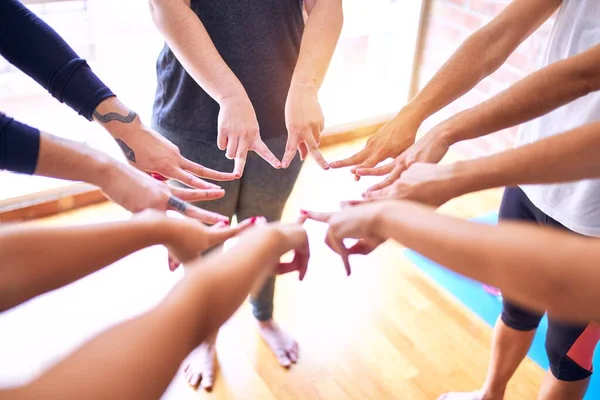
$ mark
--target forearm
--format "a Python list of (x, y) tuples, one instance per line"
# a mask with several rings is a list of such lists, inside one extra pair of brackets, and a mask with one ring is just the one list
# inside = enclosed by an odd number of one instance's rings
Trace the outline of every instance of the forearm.
[(489, 23), (470, 36), (441, 68), (430, 81), (411, 101), (407, 107), (412, 112), (418, 114), (422, 121), (446, 106), (472, 89), (481, 81), (499, 68), (522, 42), (544, 22), (561, 3), (561, 0), (514, 0), (505, 10)]
[(453, 143), (489, 134), (536, 118), (574, 100), (600, 89), (600, 73), (597, 66), (600, 61), (600, 44), (576, 56), (560, 61), (532, 74), (491, 99), (475, 107), (458, 114), (445, 123), (448, 142)]
[(137, 220), (88, 226), (49, 228), (9, 226), (0, 230), (0, 257), (3, 261), (0, 267), (0, 310), (6, 310), (38, 295), (68, 284), (110, 264), (127, 255), (147, 246), (161, 243), (161, 230), (149, 222)]
[(261, 235), (246, 235), (227, 253), (216, 252), (199, 261), (158, 307), (144, 315), (120, 325), (97, 337), (31, 384), (12, 393), (12, 399), (35, 398), (42, 394), (48, 398), (125, 399), (135, 398), (156, 399), (161, 397), (184, 358), (213, 331), (226, 321), (245, 299), (250, 291), (264, 275), (270, 272), (265, 266), (275, 264), (284, 251), (278, 244), (281, 240), (275, 233), (261, 231)]
[(42, 132), (40, 135), (40, 143), (39, 154), (35, 174), (37, 175), (73, 181), (82, 181), (102, 187), (105, 181), (118, 175), (120, 170), (127, 167), (111, 157), (99, 151), (89, 147), (83, 144), (64, 139)]
[(113, 95), (109, 88), (93, 73), (85, 61), (79, 57), (67, 43), (51, 28), (34, 14), (29, 11), (19, 0), (5, 0), (0, 3), (0, 54), (11, 63), (28, 75), (50, 92), (58, 100), (65, 103), (86, 118), (91, 120), (92, 113), (99, 103)]
[(339, 0), (314, 0), (307, 3), (310, 7), (309, 14), (304, 30), (299, 56), (293, 76), (292, 80), (292, 84), (313, 85), (317, 90), (321, 87), (336, 46), (342, 28), (343, 22), (342, 2)]
[(600, 163), (598, 163), (598, 154), (600, 154), (600, 123), (594, 123), (520, 147), (489, 156), (462, 162), (455, 164), (452, 178), (456, 195), (460, 195), (490, 188), (528, 184), (558, 183), (600, 177)]
[(600, 251), (592, 240), (561, 232), (518, 224), (508, 223), (495, 227), (470, 222), (436, 214), (425, 206), (398, 202), (389, 204), (385, 214), (381, 216), (378, 228), (385, 235), (422, 254), (436, 262), (458, 273), (487, 284), (500, 288), (505, 296), (527, 307), (542, 311), (547, 309), (555, 318), (566, 318), (574, 320), (599, 319), (597, 289), (600, 279), (596, 266), (600, 257)]
[(166, 42), (184, 68), (197, 83), (216, 101), (220, 103), (227, 98), (246, 94), (245, 90), (238, 79), (224, 61), (218, 52), (203, 24), (184, 0), (150, 0), (150, 8), (153, 19), (157, 27), (164, 37)]

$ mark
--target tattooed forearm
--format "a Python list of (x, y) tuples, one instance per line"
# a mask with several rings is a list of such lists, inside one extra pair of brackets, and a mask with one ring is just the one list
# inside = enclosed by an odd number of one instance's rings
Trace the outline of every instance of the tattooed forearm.
[(125, 155), (127, 159), (131, 162), (136, 162), (135, 153), (126, 143), (119, 139), (115, 139), (117, 143)]
[(168, 205), (173, 209), (179, 211), (183, 213), (185, 212), (187, 208), (187, 204), (181, 200), (176, 197), (172, 196), (171, 196), (168, 201)]
[(107, 123), (111, 121), (118, 121), (124, 123), (130, 123), (134, 121), (137, 115), (135, 112), (130, 110), (128, 115), (124, 116), (120, 114), (115, 112), (111, 112), (103, 115), (99, 113), (99, 112), (95, 110), (92, 115), (102, 123)]

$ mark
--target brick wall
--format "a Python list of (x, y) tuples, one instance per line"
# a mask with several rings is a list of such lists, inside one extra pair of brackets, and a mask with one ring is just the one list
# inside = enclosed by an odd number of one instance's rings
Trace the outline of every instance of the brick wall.
[[(417, 88), (421, 89), (463, 41), (470, 35), (502, 11), (511, 0), (426, 0), (425, 16), (422, 45), (418, 52)], [(537, 69), (539, 59), (544, 49), (544, 45), (553, 21), (549, 20), (525, 42), (524, 42), (499, 70), (481, 82), (470, 92), (428, 120), (423, 127), (425, 131), (457, 112), (473, 106), (485, 100)], [(510, 148), (513, 143), (517, 128), (512, 128), (486, 137), (458, 144), (453, 147), (454, 151), (465, 157), (477, 157)]]

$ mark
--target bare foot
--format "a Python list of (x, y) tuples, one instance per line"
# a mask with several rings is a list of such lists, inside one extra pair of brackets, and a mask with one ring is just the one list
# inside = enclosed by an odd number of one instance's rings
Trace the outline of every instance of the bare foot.
[(207, 391), (212, 390), (214, 380), (216, 365), (216, 335), (213, 335), (200, 345), (190, 356), (184, 369), (185, 377), (189, 384), (195, 388), (201, 387)]
[(453, 392), (444, 394), (439, 397), (438, 400), (502, 400), (504, 396), (502, 395), (498, 397), (496, 396), (489, 396), (482, 391), (477, 391), (473, 392)]
[(277, 325), (272, 319), (268, 321), (259, 321), (259, 327), (260, 333), (267, 345), (276, 357), (280, 365), (285, 368), (289, 368), (292, 363), (297, 363), (299, 351), (298, 343)]

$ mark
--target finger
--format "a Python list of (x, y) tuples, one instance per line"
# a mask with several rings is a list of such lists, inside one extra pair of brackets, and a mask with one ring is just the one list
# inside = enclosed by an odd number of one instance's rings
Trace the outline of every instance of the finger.
[(272, 166), (277, 169), (281, 169), (281, 162), (277, 158), (270, 150), (262, 140), (257, 140), (253, 143), (252, 150), (254, 151), (262, 158), (266, 161)]
[(300, 143), (298, 147), (298, 152), (299, 150), (301, 160), (302, 160), (306, 159), (307, 156), (309, 152), (308, 153), (308, 149), (305, 143)]
[(357, 165), (354, 169), (356, 171), (359, 169), (363, 169), (375, 167), (378, 164), (388, 158), (379, 154), (371, 154), (368, 158), (361, 163)]
[(181, 264), (179, 260), (178, 260), (173, 256), (169, 254), (168, 259), (168, 263), (170, 271), (175, 271)]
[(181, 188), (172, 187), (170, 189), (172, 194), (182, 200), (186, 202), (205, 201), (221, 198), (224, 196), (225, 192), (223, 189), (216, 189), (200, 190)]
[(176, 180), (192, 188), (201, 189), (221, 189), (219, 186), (205, 181), (199, 178), (195, 175), (185, 171), (180, 168), (174, 168), (170, 174), (168, 174), (169, 178)]
[(341, 201), (340, 203), (341, 209), (349, 208), (352, 207), (368, 203), (370, 201), (364, 200), (348, 200), (346, 201)]
[(180, 213), (189, 217), (209, 224), (213, 224), (217, 223), (221, 221), (228, 221), (228, 218), (222, 215), (204, 210), (184, 202), (180, 199), (174, 196), (171, 196), (168, 201), (168, 209), (174, 210), (180, 212)]
[(368, 200), (372, 201), (384, 199), (390, 196), (391, 196), (390, 190), (390, 186), (384, 188), (379, 190), (369, 191), (365, 193), (363, 193), (363, 199)]
[(330, 229), (327, 231), (326, 242), (327, 244), (332, 250), (340, 255), (342, 259), (347, 275), (348, 277), (351, 273), (351, 269), (348, 257), (348, 252), (343, 243), (340, 239), (335, 238), (335, 237)]
[(240, 140), (238, 143), (237, 149), (234, 161), (234, 169), (233, 173), (236, 179), (241, 177), (243, 173), (246, 162), (247, 154), (248, 150), (248, 146), (245, 140)]
[(303, 210), (300, 210), (301, 214), (302, 215), (309, 219), (315, 220), (315, 221), (327, 223), (331, 217), (334, 213), (326, 213)]
[(295, 341), (294, 343), (290, 349), (288, 351), (289, 357), (292, 362), (293, 363), (297, 363), (297, 362), (299, 358), (299, 352), (298, 345)]
[(401, 175), (404, 170), (403, 165), (400, 165), (393, 169), (391, 173), (382, 181), (368, 188), (367, 192), (377, 191), (388, 187), (401, 177)]
[(282, 161), (282, 168), (287, 168), (295, 157), (298, 145), (298, 142), (295, 136), (293, 137), (288, 137), (288, 140), (286, 146), (284, 155)]
[(393, 160), (392, 162), (377, 167), (371, 168), (357, 168), (354, 174), (361, 176), (380, 176), (388, 174), (392, 172), (396, 164)]
[(362, 239), (348, 249), (349, 256), (350, 255), (366, 255), (372, 252), (377, 246), (377, 245), (373, 243), (369, 243), (369, 242), (363, 239)]
[(233, 160), (236, 154), (238, 145), (238, 139), (236, 138), (230, 138), (228, 141), (226, 152), (226, 158)]
[(218, 148), (222, 151), (226, 150), (228, 143), (228, 128), (223, 128), (222, 126), (219, 130), (217, 140), (217, 144)]
[(209, 168), (203, 166), (184, 158), (181, 166), (183, 169), (188, 171), (197, 176), (204, 178), (211, 179), (217, 181), (230, 181), (236, 179), (233, 173), (222, 172)]
[(295, 256), (295, 261), (297, 265), (297, 268), (299, 272), (299, 280), (302, 281), (306, 275), (308, 264), (310, 257), (310, 251), (307, 245), (306, 248), (301, 250), (296, 251)]
[(284, 351), (282, 351), (276, 355), (277, 359), (280, 365), (285, 368), (289, 368), (291, 365), (291, 361), (288, 356)]
[(259, 217), (253, 217), (245, 220), (241, 222), (234, 226), (222, 225), (219, 227), (215, 227), (210, 229), (211, 237), (211, 242), (215, 245), (220, 244), (231, 238), (235, 237), (243, 231), (253, 226), (258, 218)]
[(318, 148), (318, 146), (313, 136), (310, 136), (305, 139), (305, 143), (308, 149), (309, 154), (313, 157), (319, 166), (325, 170), (328, 170), (330, 167), (323, 157)]
[(340, 168), (352, 166), (362, 163), (368, 157), (371, 150), (370, 146), (367, 145), (363, 150), (352, 156), (342, 160), (332, 162), (330, 165), (333, 168)]

